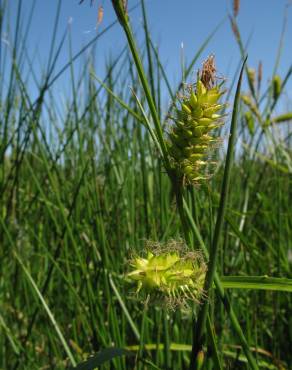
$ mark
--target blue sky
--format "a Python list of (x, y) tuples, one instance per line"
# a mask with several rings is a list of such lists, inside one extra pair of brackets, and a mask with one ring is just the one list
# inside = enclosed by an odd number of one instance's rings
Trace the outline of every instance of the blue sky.
[[(154, 41), (159, 47), (162, 61), (166, 68), (170, 81), (175, 82), (179, 80), (180, 76), (181, 42), (184, 46), (184, 53), (186, 61), (190, 60), (206, 37), (221, 20), (226, 19), (216, 35), (203, 54), (202, 58), (195, 68), (200, 67), (202, 61), (211, 53), (215, 54), (219, 73), (225, 75), (231, 79), (238, 63), (240, 54), (226, 16), (232, 9), (232, 2), (228, 0), (145, 0), (148, 15), (149, 27)], [(256, 67), (261, 59), (263, 65), (263, 81), (267, 81), (272, 72), (282, 29), (284, 10), (288, 0), (241, 0), (238, 22), (244, 42), (251, 36), (248, 50), (249, 58), (248, 63), (250, 67)], [(77, 52), (82, 46), (96, 35), (95, 27), (96, 23), (98, 5), (104, 5), (104, 20), (97, 30), (100, 32), (115, 19), (110, 0), (95, 0), (94, 5), (90, 7), (90, 0), (85, 0), (83, 4), (79, 5), (79, 0), (61, 0), (61, 9), (58, 36), (59, 40), (69, 21), (72, 34), (73, 52)], [(32, 19), (28, 19), (28, 12), (34, 0), (22, 0), (24, 20), (30, 22), (31, 26), (30, 32), (27, 36), (27, 43), (32, 55), (38, 46), (38, 57), (40, 65), (47, 60), (49, 46), (52, 36), (55, 16), (59, 0), (36, 0), (36, 5)], [(97, 68), (96, 72), (101, 78), (104, 73), (104, 62), (106, 57), (118, 55), (126, 40), (118, 23), (114, 28), (103, 36), (98, 43), (96, 48)], [(279, 74), (284, 76), (292, 62), (292, 24), (291, 20), (292, 12), (292, 6), (288, 10), (288, 19)], [(134, 30), (139, 34), (142, 28), (141, 11), (139, 6), (130, 16)], [(69, 59), (68, 42), (62, 52), (57, 64), (59, 68)], [(12, 23), (16, 18), (18, 0), (8, 1)], [(138, 2), (129, 0), (129, 8)], [(5, 45), (2, 39), (1, 47)]]

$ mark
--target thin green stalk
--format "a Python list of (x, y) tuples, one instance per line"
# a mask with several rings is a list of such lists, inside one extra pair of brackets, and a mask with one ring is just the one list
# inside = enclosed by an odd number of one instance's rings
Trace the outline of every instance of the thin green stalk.
[(167, 312), (164, 312), (163, 315), (163, 319), (164, 337), (164, 346), (165, 364), (165, 370), (171, 370), (171, 354), (170, 347), (169, 328), (169, 324), (167, 316)]
[[(237, 319), (236, 315), (232, 307), (228, 297), (224, 291), (224, 289), (219, 277), (215, 270), (214, 281), (215, 285), (220, 298), (223, 304), (224, 304), (225, 310), (228, 314), (234, 330), (238, 337), (242, 346), (244, 352), (252, 369), (257, 370), (258, 368), (256, 364), (247, 342), (244, 334)], [(209, 256), (208, 250), (194, 221), (190, 211), (184, 199), (183, 201), (184, 209), (189, 223), (192, 230), (197, 239), (204, 254), (207, 259)]]
[(159, 141), (163, 155), (163, 158), (166, 170), (168, 171), (170, 167), (167, 148), (164, 139), (159, 117), (154, 102), (144, 70), (139, 54), (132, 32), (130, 25), (128, 21), (128, 17), (121, 1), (119, 0), (112, 0), (113, 6), (116, 12), (118, 18), (123, 28), (127, 38), (129, 47), (136, 66), (139, 77), (146, 97), (154, 124), (158, 141)]
[(176, 193), (176, 203), (180, 218), (182, 225), (183, 230), (185, 239), (188, 246), (191, 246), (191, 242), (190, 231), (189, 225), (184, 211), (183, 203), (183, 199), (182, 188), (181, 184), (174, 184), (174, 189)]
[[(145, 335), (147, 323), (147, 318), (148, 304), (149, 298), (148, 296), (145, 302), (144, 301), (144, 306), (142, 314), (142, 319), (140, 333), (139, 349), (138, 351), (136, 360), (138, 360), (144, 356), (142, 356), (144, 349), (145, 351), (144, 345), (145, 347)], [(140, 362), (140, 360), (137, 368), (142, 370), (142, 366)]]
[[(228, 195), (233, 154), (236, 135), (238, 109), (240, 94), (241, 82), (245, 64), (247, 59), (246, 57), (242, 66), (237, 86), (234, 103), (231, 123), (229, 140), (226, 160), (222, 185), (219, 207), (217, 218), (208, 265), (208, 268), (204, 285), (204, 290), (208, 297), (214, 279), (218, 254), (220, 238), (225, 215), (225, 211)], [(193, 345), (190, 369), (195, 369), (195, 364), (196, 358), (203, 345), (205, 328), (208, 310), (209, 302), (206, 298), (199, 312), (198, 319), (193, 332)]]
[[(245, 57), (246, 51), (243, 44), (238, 26), (235, 18), (230, 16), (229, 16), (231, 24), (232, 29), (239, 47), (242, 59)], [(256, 94), (254, 86), (251, 78), (249, 73), (248, 72), (248, 67), (249, 66), (245, 65), (245, 69), (248, 83), (251, 94), (255, 101), (257, 106), (258, 106), (258, 103)]]
[(4, 231), (11, 246), (13, 255), (23, 270), (25, 275), (29, 282), (42, 304), (42, 306), (46, 312), (56, 332), (59, 339), (63, 346), (65, 351), (68, 356), (72, 365), (75, 366), (76, 362), (72, 353), (61, 331), (53, 314), (44, 298), (43, 294), (42, 294), (27, 268), (25, 266), (22, 260), (19, 256), (15, 249), (15, 246), (11, 235), (4, 222), (3, 221), (2, 217), (0, 217), (0, 221)]
[(208, 313), (207, 318), (207, 328), (208, 336), (213, 355), (212, 357), (214, 361), (215, 368), (219, 370), (222, 370), (223, 368), (220, 359), (217, 346), (216, 339), (216, 335), (214, 331), (214, 328), (212, 327), (210, 315)]
[(146, 17), (145, 1), (143, 0), (141, 2), (143, 18), (144, 28), (145, 32), (146, 44), (147, 53), (148, 63), (149, 76), (150, 80), (151, 91), (153, 99), (155, 99), (155, 95), (154, 78), (153, 65), (151, 52), (150, 43), (150, 37), (148, 28), (147, 15)]

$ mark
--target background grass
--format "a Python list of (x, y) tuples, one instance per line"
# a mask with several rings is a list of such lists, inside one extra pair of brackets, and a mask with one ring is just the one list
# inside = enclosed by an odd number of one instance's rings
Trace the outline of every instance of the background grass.
[[(182, 237), (183, 233), (175, 203), (175, 197), (158, 151), (148, 131), (139, 106), (128, 86), (133, 88), (149, 118), (147, 104), (129, 53), (126, 47), (118, 56), (107, 63), (106, 89), (94, 77), (94, 53), (86, 56), (87, 45), (76, 56), (71, 53), (69, 34), (57, 43), (58, 17), (55, 22), (50, 57), (41, 75), (37, 75), (24, 36), (30, 22), (23, 22), (20, 4), (11, 48), (1, 49), (0, 60), (0, 162), (0, 257), (0, 369), (62, 369), (85, 360), (89, 355), (110, 347), (131, 350), (131, 354), (118, 350), (103, 354), (107, 360), (114, 356), (121, 356), (99, 367), (105, 369), (154, 368), (183, 369), (188, 367), (191, 347), (192, 317), (181, 310), (167, 312), (158, 307), (144, 305), (124, 277), (131, 254), (142, 251), (145, 239), (162, 241)], [(289, 368), (292, 362), (291, 345), (292, 340), (291, 295), (287, 286), (291, 286), (292, 241), (291, 182), (291, 130), (289, 121), (266, 125), (275, 116), (274, 109), (279, 102), (291, 69), (280, 74), (284, 82), (277, 97), (271, 82), (266, 91), (257, 91), (256, 85), (249, 84), (259, 116), (255, 115), (250, 107), (241, 102), (235, 161), (231, 170), (231, 185), (219, 250), (218, 272), (227, 288), (231, 288), (229, 298), (259, 367), (272, 369)], [(186, 205), (190, 211), (189, 216), (199, 234), (193, 234), (189, 247), (197, 250), (202, 243), (210, 247), (215, 226), (225, 159), (225, 145), (212, 154), (217, 163), (213, 178), (200, 187), (189, 187), (185, 192)], [(209, 314), (216, 343), (224, 368), (248, 369), (247, 361), (215, 289), (211, 294)], [(164, 113), (169, 108), (161, 104), (168, 85), (170, 95), (175, 96), (177, 90), (168, 81), (146, 26), (145, 43), (140, 45), (156, 109), (166, 132), (168, 123)], [(70, 72), (70, 95), (64, 102), (60, 102), (53, 89), (54, 83), (66, 70)], [(65, 47), (64, 38), (69, 37), (70, 60), (60, 71), (55, 69), (58, 52)], [(1, 33), (5, 32), (7, 3), (2, 1), (0, 12)], [(209, 331), (207, 369), (214, 368), (211, 337)], [(33, 99), (27, 82), (32, 77), (38, 85), (37, 99)], [(77, 58), (84, 58), (84, 67), (77, 74), (73, 64)], [(205, 58), (203, 46), (194, 56), (193, 63)], [(245, 116), (246, 111), (251, 111), (254, 127), (248, 126)], [(192, 63), (184, 68), (186, 79), (193, 68)], [(229, 127), (230, 115), (226, 125), (220, 134), (224, 137)], [(241, 39), (237, 37), (236, 41), (245, 53)], [(265, 275), (278, 279), (251, 278)], [(92, 46), (103, 33), (92, 39)]]

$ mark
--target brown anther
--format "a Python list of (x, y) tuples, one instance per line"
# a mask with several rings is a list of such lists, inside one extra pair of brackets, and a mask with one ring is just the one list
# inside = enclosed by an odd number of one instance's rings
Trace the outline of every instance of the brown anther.
[(233, 13), (234, 17), (237, 17), (239, 11), (240, 1), (241, 0), (233, 0)]
[(104, 12), (103, 6), (101, 4), (98, 8), (97, 22), (97, 26), (102, 23)]
[(205, 87), (209, 90), (210, 89), (214, 86), (216, 79), (215, 55), (211, 55), (206, 59), (208, 60), (204, 61), (202, 70), (201, 74), (201, 78), (200, 78)]

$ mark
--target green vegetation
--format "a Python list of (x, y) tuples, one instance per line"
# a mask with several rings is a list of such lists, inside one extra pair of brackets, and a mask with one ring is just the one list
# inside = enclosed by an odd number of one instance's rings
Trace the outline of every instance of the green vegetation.
[[(232, 29), (242, 55), (236, 75), (229, 79), (227, 93), (219, 97), (223, 103), (210, 102), (202, 108), (205, 120), (218, 113), (224, 117), (225, 125), (212, 124), (197, 117), (197, 105), (183, 107), (176, 95), (184, 90), (183, 82), (177, 87), (171, 86), (148, 29), (145, 2), (141, 0), (145, 41), (138, 47), (131, 28), (131, 9), (126, 10), (124, 1), (112, 0), (118, 19), (115, 25), (127, 36), (127, 44), (117, 57), (107, 63), (106, 79), (101, 80), (94, 68), (94, 52), (86, 53), (114, 24), (96, 35), (77, 55), (72, 54), (72, 39), (68, 34), (70, 61), (60, 71), (55, 67), (60, 50), (65, 47), (66, 35), (59, 40), (56, 36), (59, 31), (58, 7), (48, 62), (38, 77), (24, 35), (29, 34), (30, 22), (22, 18), (23, 1), (19, 0), (13, 39), (8, 47), (0, 50), (0, 369), (115, 369), (288, 369), (292, 362), (292, 247), (291, 174), (292, 170), (291, 131), (291, 112), (285, 111), (280, 115), (275, 114), (292, 71), (278, 71), (281, 43), (273, 74), (265, 91), (261, 90), (261, 67), (256, 71), (250, 68), (235, 16), (231, 17)], [(195, 286), (195, 272), (200, 280), (200, 304), (193, 292), (186, 292), (188, 306), (176, 304), (169, 307), (135, 293), (134, 279), (151, 288), (156, 284), (160, 294), (180, 294)], [(207, 176), (207, 167), (200, 162), (195, 172), (175, 163), (172, 144), (177, 140), (193, 144), (192, 153), (182, 152), (188, 160), (196, 152), (195, 163), (202, 159), (212, 165), (212, 176)], [(210, 132), (191, 132), (173, 122), (183, 111), (196, 119)], [(189, 82), (191, 73), (206, 57), (204, 49), (216, 31), (210, 34), (183, 71), (184, 78)], [(54, 88), (56, 83), (67, 71), (70, 76), (70, 94), (62, 104)], [(1, 37), (7, 30), (8, 1), (0, 2), (0, 23)], [(207, 158), (204, 140), (217, 142), (220, 136), (224, 144), (213, 148)], [(145, 253), (145, 239), (158, 246), (155, 254)], [(178, 251), (170, 247), (184, 239), (183, 259)], [(74, 63), (84, 57), (83, 67), (77, 76)], [(27, 74), (37, 85), (37, 94), (31, 92)], [(172, 102), (166, 108), (162, 103), (165, 93)]]

